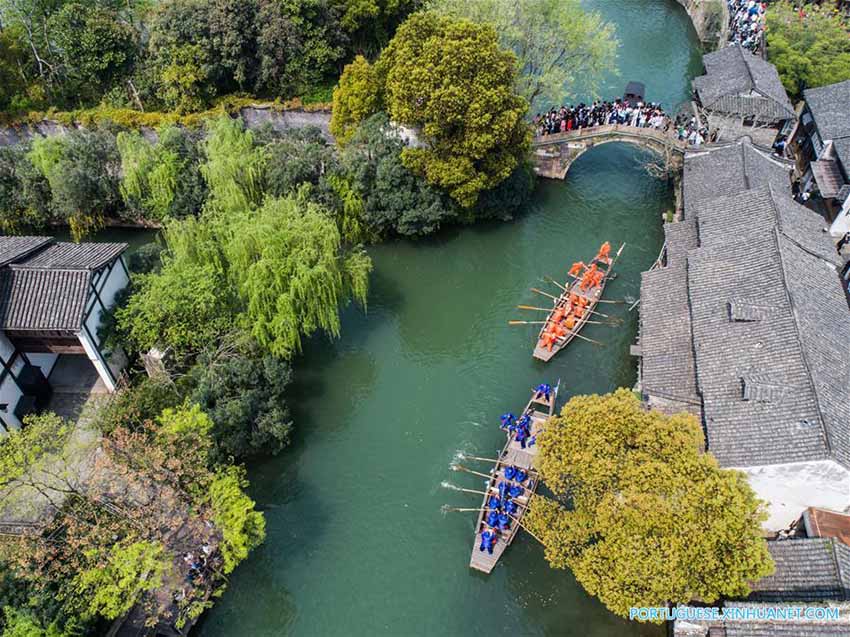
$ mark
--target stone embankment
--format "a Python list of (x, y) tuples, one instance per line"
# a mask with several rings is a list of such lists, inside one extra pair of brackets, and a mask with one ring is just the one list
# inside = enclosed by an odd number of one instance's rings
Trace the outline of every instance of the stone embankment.
[[(329, 131), (330, 113), (325, 111), (287, 110), (280, 110), (273, 107), (260, 104), (243, 108), (238, 111), (248, 128), (255, 129), (268, 122), (276, 131), (281, 131), (312, 126), (318, 127), (329, 141), (333, 139)], [(69, 127), (52, 120), (45, 119), (34, 124), (8, 125), (0, 126), (0, 146), (9, 146), (25, 141), (37, 135), (46, 136), (61, 134), (68, 131)], [(143, 127), (141, 131), (144, 136), (151, 141), (155, 141), (157, 135), (153, 129)]]
[(683, 7), (689, 16), (703, 47), (707, 51), (712, 51), (724, 45), (728, 39), (728, 31), (729, 17), (728, 8), (725, 0), (676, 0)]

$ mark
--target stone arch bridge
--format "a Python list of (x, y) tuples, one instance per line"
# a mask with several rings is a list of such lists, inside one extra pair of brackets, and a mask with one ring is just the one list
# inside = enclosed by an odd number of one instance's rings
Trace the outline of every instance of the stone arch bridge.
[(556, 179), (564, 179), (572, 163), (588, 150), (598, 145), (614, 142), (628, 143), (652, 150), (662, 158), (665, 167), (675, 169), (681, 168), (687, 142), (678, 140), (672, 127), (668, 131), (617, 124), (605, 125), (536, 137), (532, 141), (534, 171), (539, 176)]

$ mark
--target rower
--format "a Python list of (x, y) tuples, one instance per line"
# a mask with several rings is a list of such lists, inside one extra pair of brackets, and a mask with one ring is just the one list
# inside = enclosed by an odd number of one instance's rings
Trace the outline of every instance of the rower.
[(497, 538), (496, 532), (491, 529), (487, 529), (482, 533), (481, 537), (481, 541), (480, 545), (479, 550), (483, 552), (486, 548), (487, 552), (492, 555), (494, 546), (496, 542)]
[(507, 513), (502, 513), (498, 515), (498, 528), (502, 530), (509, 530), (510, 526), (510, 517)]
[(515, 478), (517, 470), (515, 467), (511, 466), (507, 466), (504, 470), (505, 479), (512, 480)]
[(500, 495), (501, 500), (503, 501), (505, 500), (505, 496), (509, 489), (509, 484), (503, 481), (498, 484), (498, 491)]
[[(568, 331), (572, 331), (576, 324), (576, 317), (573, 313), (566, 318), (564, 325)], [(581, 308), (576, 307), (577, 310), (581, 311)]]
[(516, 503), (510, 500), (508, 500), (505, 505), (505, 510), (508, 514), (513, 515), (517, 513), (518, 507)]
[(500, 498), (494, 495), (489, 496), (488, 504), (489, 508), (494, 509), (500, 509), (502, 506), (502, 502)]
[(610, 261), (610, 253), (611, 247), (610, 243), (607, 241), (602, 244), (595, 260), (601, 261), (606, 263)]
[(501, 416), (501, 429), (510, 429), (512, 424), (513, 425), (515, 421), (515, 417), (513, 413), (506, 413)]
[(516, 471), (514, 480), (519, 483), (521, 483), (525, 481), (527, 477), (527, 472), (521, 468), (517, 468)]
[(498, 511), (493, 510), (488, 513), (486, 520), (486, 524), (492, 527), (496, 527), (499, 525), (500, 515)]
[(545, 396), (546, 401), (549, 401), (550, 397), (551, 389), (551, 385), (543, 383), (536, 387), (535, 399), (541, 395)]
[(575, 262), (572, 266), (568, 273), (572, 278), (577, 278), (582, 271), (587, 266), (583, 262)]
[(524, 488), (518, 485), (512, 485), (508, 490), (509, 495), (513, 498), (520, 497), (524, 492)]

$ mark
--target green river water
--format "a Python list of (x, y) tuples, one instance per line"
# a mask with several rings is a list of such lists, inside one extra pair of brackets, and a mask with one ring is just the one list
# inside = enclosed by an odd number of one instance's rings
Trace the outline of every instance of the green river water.
[[(449, 230), (433, 240), (395, 242), (369, 248), (375, 265), (367, 314), (352, 307), (345, 310), (341, 340), (311, 339), (298, 365), (292, 400), (297, 431), (292, 447), (276, 458), (250, 462), (251, 493), (267, 516), (267, 541), (233, 574), (227, 591), (192, 633), (200, 636), (541, 635), (576, 636), (663, 635), (662, 628), (621, 621), (583, 591), (569, 572), (549, 569), (535, 540), (521, 533), (490, 577), (468, 570), (475, 514), (441, 514), (441, 505), (479, 506), (479, 498), (440, 487), (444, 481), (479, 489), (483, 481), (448, 469), (459, 450), (491, 456), (505, 440), (497, 425), (500, 413), (521, 410), (534, 384), (562, 380), (562, 398), (634, 384), (636, 366), (628, 351), (635, 335), (637, 315), (618, 305), (606, 307), (627, 320), (623, 328), (588, 326), (582, 334), (606, 342), (604, 349), (579, 340), (546, 366), (530, 358), (535, 327), (508, 327), (507, 319), (523, 317), (516, 304), (545, 304), (529, 287), (545, 287), (541, 274), (563, 276), (572, 261), (591, 258), (603, 240), (628, 244), (617, 267), (619, 276), (606, 291), (607, 298), (637, 299), (641, 271), (653, 262), (662, 244), (661, 214), (672, 207), (671, 189), (645, 172), (640, 150), (611, 143), (588, 152), (572, 166), (565, 182), (541, 182), (528, 212), (516, 221)], [(644, 81), (649, 99), (671, 109), (687, 98), (690, 78), (700, 71), (698, 44), (684, 11), (672, 0), (596, 0), (587, 3), (616, 24), (620, 41), (619, 76), (609, 78), (605, 95), (617, 95), (628, 80)]]

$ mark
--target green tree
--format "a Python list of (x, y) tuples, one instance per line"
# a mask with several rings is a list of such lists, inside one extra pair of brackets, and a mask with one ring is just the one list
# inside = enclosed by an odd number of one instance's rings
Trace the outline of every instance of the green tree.
[(259, 0), (257, 47), (259, 66), (256, 90), (260, 93), (289, 98), (294, 95), (300, 95), (323, 82), (338, 71), (337, 64), (345, 54), (347, 36), (340, 23), (340, 9), (334, 3), (323, 0)]
[(431, 0), (430, 7), (443, 14), (493, 26), (503, 47), (517, 54), (519, 71), (517, 90), (533, 107), (542, 104), (561, 103), (565, 96), (585, 95), (596, 91), (601, 80), (615, 69), (617, 43), (612, 25), (604, 20), (599, 13), (585, 9), (578, 0), (468, 0), (462, 3), (451, 0)]
[(374, 69), (364, 57), (358, 55), (353, 62), (345, 66), (338, 85), (333, 92), (333, 107), (330, 130), (339, 145), (343, 146), (350, 140), (359, 124), (369, 116), (377, 112), (380, 107), (379, 95), (380, 85), (378, 77)]
[(171, 125), (159, 129), (156, 142), (152, 144), (136, 132), (120, 132), (115, 140), (121, 157), (122, 176), (120, 190), (127, 208), (126, 215), (137, 218), (160, 221), (196, 215), (200, 213), (207, 191), (205, 182), (200, 173), (200, 154), (195, 136), (185, 129)]
[(105, 547), (91, 548), (84, 551), (84, 555), (91, 565), (77, 573), (73, 583), (76, 593), (87, 600), (87, 611), (92, 615), (98, 615), (113, 620), (126, 614), (139, 600), (144, 593), (155, 590), (162, 586), (164, 573), (171, 567), (170, 561), (161, 545), (155, 542), (145, 541), (124, 541)]
[(257, 211), (245, 210), (231, 215), (219, 228), (222, 248), (227, 260), (230, 279), (243, 306), (241, 321), (263, 347), (276, 356), (289, 357), (301, 348), (301, 338), (321, 329), (336, 337), (340, 329), (339, 308), (352, 298), (365, 307), (371, 261), (362, 249), (344, 249), (338, 228), (326, 209), (297, 197), (267, 199)]
[(842, 16), (827, 5), (807, 4), (801, 7), (787, 0), (772, 3), (767, 15), (767, 48), (771, 62), (775, 65), (785, 88), (792, 97), (800, 97), (804, 89), (822, 86), (850, 79), (850, 29)]
[(576, 396), (567, 403), (558, 417), (551, 418), (539, 438), (539, 468), (545, 484), (559, 496), (561, 503), (537, 496), (526, 519), (529, 528), (544, 541), (546, 559), (556, 568), (569, 567), (582, 586), (617, 614), (627, 616), (630, 607), (686, 603), (696, 598), (709, 603), (721, 598), (748, 595), (750, 582), (772, 573), (773, 565), (759, 527), (767, 516), (741, 472), (721, 469), (712, 455), (702, 452), (702, 430), (696, 418), (685, 413), (669, 417), (643, 409), (634, 394), (622, 388), (607, 396)]
[(422, 4), (422, 0), (336, 0), (342, 12), (340, 20), (342, 26), (350, 36), (352, 41), (352, 50), (370, 55), (375, 55), (383, 48), (394, 34), (397, 28), (407, 17), (411, 13), (419, 9)]
[(135, 32), (129, 24), (120, 20), (116, 12), (103, 7), (76, 2), (72, 2), (65, 5), (50, 18), (53, 39), (59, 51), (59, 55), (75, 90), (84, 101), (99, 99), (103, 93), (130, 74), (137, 52)]
[(528, 105), (525, 99), (514, 92), (517, 79), (516, 59), (513, 53), (500, 49), (494, 27), (441, 16), (433, 12), (413, 14), (400, 28), (377, 62), (378, 77), (385, 78), (386, 108), (392, 121), (416, 128), (423, 144), (404, 149), (402, 156), (405, 165), (432, 183), (445, 189), (461, 206), (469, 208), (475, 205), (480, 192), (493, 187), (508, 177), (525, 157), (529, 149), (530, 133), (524, 119)]
[(200, 405), (209, 415), (213, 424), (211, 434), (215, 441), (219, 457), (243, 458), (258, 453), (278, 453), (289, 441), (292, 425), (285, 394), (292, 378), (292, 370), (288, 361), (265, 353), (248, 337), (237, 335), (224, 340), (215, 350), (206, 350), (198, 359), (183, 382), (187, 385), (190, 400)]
[(254, 509), (255, 504), (245, 493), (243, 489), (248, 485), (242, 468), (230, 467), (218, 472), (211, 483), (209, 491), (209, 500), (216, 526), (222, 532), (222, 542), (220, 547), (224, 563), (224, 574), (232, 572), (236, 565), (247, 557), (248, 553), (263, 542), (265, 537), (265, 520), (261, 513)]
[(40, 171), (35, 168), (28, 157), (26, 147), (19, 145), (0, 148), (0, 231), (7, 233), (15, 233), (26, 227), (43, 227), (51, 218), (50, 202), (50, 188), (46, 179)]
[(351, 179), (353, 186), (363, 205), (363, 218), (370, 228), (379, 235), (394, 233), (402, 235), (425, 235), (436, 231), (442, 224), (457, 219), (459, 209), (448, 196), (407, 169), (402, 162), (402, 155), (405, 145), (401, 138), (390, 126), (386, 114), (380, 113), (368, 119), (358, 130), (342, 154), (342, 170)]
[(209, 209), (228, 213), (239, 212), (256, 207), (261, 203), (266, 191), (266, 170), (268, 163), (268, 155), (264, 146), (257, 143), (253, 132), (245, 129), (243, 122), (240, 118), (233, 119), (226, 115), (207, 122), (207, 137), (204, 143), (204, 149), (207, 160), (201, 169), (209, 188)]
[(117, 175), (120, 164), (120, 156), (113, 136), (108, 131), (79, 129), (70, 131), (62, 136), (36, 138), (28, 155), (30, 160), (46, 178), (51, 191), (51, 208), (56, 216), (70, 223), (73, 236), (77, 240), (92, 230), (102, 225), (104, 217), (117, 214), (121, 200)]

